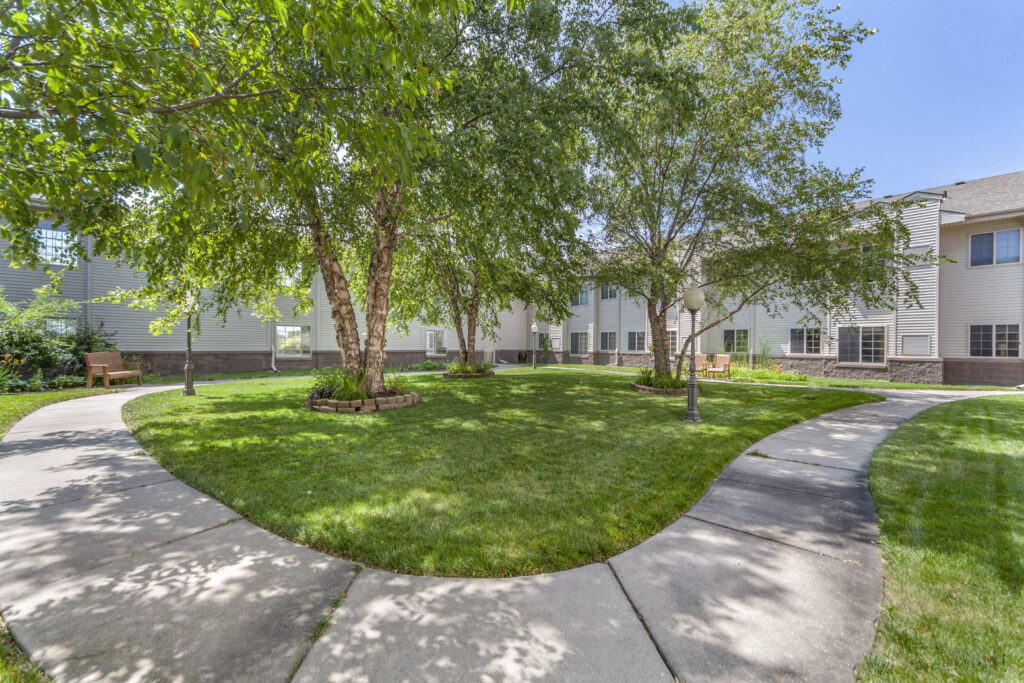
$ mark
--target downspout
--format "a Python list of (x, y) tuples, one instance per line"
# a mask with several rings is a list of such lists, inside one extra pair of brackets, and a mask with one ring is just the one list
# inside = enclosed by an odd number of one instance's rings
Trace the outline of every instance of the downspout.
[(620, 353), (622, 337), (621, 314), (622, 300), (621, 296), (622, 292), (617, 287), (616, 291), (617, 307), (617, 320), (616, 343), (615, 366), (620, 365)]
[(276, 321), (273, 321), (272, 325), (269, 326), (271, 359), (270, 366), (272, 371), (276, 373), (280, 371), (276, 368)]

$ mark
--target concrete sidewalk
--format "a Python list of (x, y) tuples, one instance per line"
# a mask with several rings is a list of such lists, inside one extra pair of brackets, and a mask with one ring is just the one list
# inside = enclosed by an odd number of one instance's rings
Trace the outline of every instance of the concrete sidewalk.
[[(836, 411), (768, 436), (727, 467), (699, 503), (661, 533), (609, 561), (555, 574), (508, 579), (454, 579), (400, 575), (369, 569), (296, 545), (250, 524), (228, 508), (175, 479), (141, 451), (119, 417), (122, 404), (136, 396), (169, 387), (149, 387), (50, 405), (24, 418), (0, 442), (0, 609), (18, 641), (57, 680), (353, 681), (358, 680), (783, 680), (847, 680), (872, 642), (883, 587), (877, 533), (865, 475), (872, 450), (903, 421), (931, 405), (981, 394), (977, 392), (878, 391), (890, 400)], [(314, 643), (310, 637), (328, 616), (331, 624)]]

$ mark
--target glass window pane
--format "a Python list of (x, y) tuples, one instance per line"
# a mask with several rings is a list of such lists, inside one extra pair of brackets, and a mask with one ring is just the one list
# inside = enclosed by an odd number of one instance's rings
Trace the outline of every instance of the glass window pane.
[(804, 341), (805, 343), (804, 330), (802, 329), (795, 328), (790, 330), (790, 342), (789, 353), (805, 353), (804, 348), (805, 348)]
[(1019, 357), (1020, 353), (1020, 348), (1019, 325), (995, 325), (995, 356), (1000, 357)]
[(970, 325), (970, 356), (992, 356), (993, 352), (992, 325)]
[(999, 264), (1020, 262), (1020, 229), (1002, 231), (995, 233), (995, 262)]
[(309, 356), (311, 349), (311, 341), (310, 326), (277, 325), (276, 330), (276, 347), (278, 356)]
[(994, 242), (992, 233), (973, 234), (970, 239), (970, 266), (989, 265), (993, 263)]
[(677, 332), (674, 330), (667, 331), (667, 335), (669, 350), (670, 355), (675, 355), (677, 351)]
[(723, 333), (723, 346), (724, 352), (731, 352), (735, 351), (735, 345), (736, 341), (735, 334), (735, 330), (725, 330)]
[(808, 328), (805, 332), (805, 353), (812, 354), (821, 353), (821, 343), (820, 328)]
[(855, 327), (841, 327), (838, 332), (838, 362), (860, 362), (860, 329)]
[(861, 339), (862, 357), (862, 362), (867, 363), (883, 363), (885, 358), (884, 339), (884, 327), (866, 327), (862, 329)]
[(749, 337), (748, 330), (744, 329), (735, 331), (735, 352), (742, 353), (749, 351)]

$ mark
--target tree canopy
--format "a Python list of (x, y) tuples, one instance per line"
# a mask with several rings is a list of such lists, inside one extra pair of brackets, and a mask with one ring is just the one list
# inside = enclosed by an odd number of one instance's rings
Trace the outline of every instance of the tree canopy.
[[(701, 332), (755, 301), (775, 310), (793, 304), (813, 313), (839, 310), (857, 300), (871, 307), (891, 307), (901, 281), (912, 288), (905, 273), (911, 258), (902, 251), (910, 237), (897, 212), (878, 204), (857, 204), (871, 186), (859, 170), (845, 172), (808, 161), (841, 116), (836, 74), (848, 63), (854, 47), (872, 33), (860, 23), (846, 27), (815, 0), (701, 0), (690, 6), (698, 13), (700, 27), (665, 46), (639, 40), (624, 45), (624, 58), (595, 74), (592, 88), (604, 95), (610, 113), (596, 130), (594, 219), (603, 256), (594, 267), (600, 279), (616, 283), (645, 304), (651, 325), (656, 371), (669, 372), (666, 312), (679, 304), (688, 285), (704, 286), (710, 297)], [(635, 54), (651, 66), (638, 78), (625, 78), (621, 72), (636, 63)]]

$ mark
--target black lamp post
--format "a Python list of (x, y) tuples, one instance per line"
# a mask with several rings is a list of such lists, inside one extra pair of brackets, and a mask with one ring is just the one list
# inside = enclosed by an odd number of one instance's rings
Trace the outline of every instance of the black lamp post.
[(696, 315), (704, 303), (705, 296), (701, 288), (695, 287), (684, 293), (684, 304), (691, 315), (690, 357), (689, 364), (688, 393), (687, 409), (684, 419), (688, 421), (699, 422), (700, 418), (697, 406), (698, 385), (695, 366)]
[(532, 323), (530, 330), (533, 334), (532, 355), (532, 369), (536, 370), (536, 357), (537, 339), (537, 335), (539, 330), (540, 329), (535, 319)]

